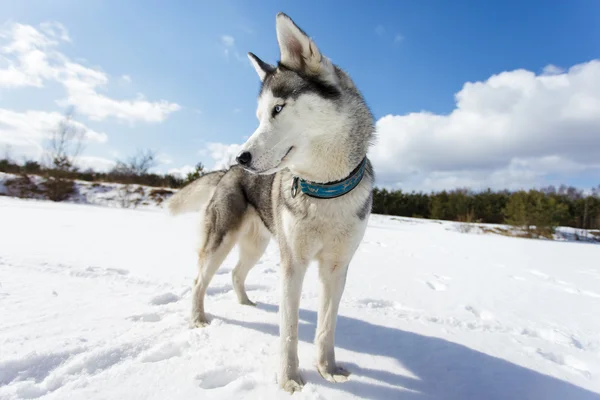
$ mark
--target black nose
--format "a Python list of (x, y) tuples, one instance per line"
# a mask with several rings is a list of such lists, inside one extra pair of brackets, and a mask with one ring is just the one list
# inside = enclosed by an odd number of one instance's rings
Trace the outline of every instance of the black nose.
[(244, 151), (238, 155), (236, 159), (239, 164), (242, 165), (247, 165), (251, 162), (252, 158), (251, 153), (246, 151)]

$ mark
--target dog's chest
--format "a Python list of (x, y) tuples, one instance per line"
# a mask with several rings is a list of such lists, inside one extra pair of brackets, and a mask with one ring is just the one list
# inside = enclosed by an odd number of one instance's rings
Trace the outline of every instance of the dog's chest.
[(309, 257), (318, 253), (325, 248), (343, 248), (347, 246), (352, 247), (361, 239), (366, 221), (357, 218), (354, 202), (329, 200), (316, 202), (305, 201), (301, 198), (296, 202), (290, 202), (287, 207), (281, 207), (279, 214), (279, 233), (287, 244), (297, 252)]
[(360, 218), (357, 212), (369, 197), (368, 182), (364, 181), (350, 193), (334, 199), (313, 199), (302, 193), (292, 194), (291, 187), (292, 177), (283, 175), (282, 179), (278, 180), (275, 189), (278, 194), (274, 200), (274, 214), (277, 221), (277, 235), (290, 247), (307, 256), (318, 253), (322, 248), (338, 248), (348, 246), (352, 247), (361, 239), (367, 222), (365, 218)]

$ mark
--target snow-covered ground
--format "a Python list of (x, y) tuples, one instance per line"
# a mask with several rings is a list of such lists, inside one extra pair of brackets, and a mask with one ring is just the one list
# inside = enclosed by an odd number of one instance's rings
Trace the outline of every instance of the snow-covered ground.
[[(276, 386), (278, 318), (278, 252), (274, 242), (248, 278), (249, 297), (258, 303), (256, 308), (238, 305), (229, 279), (237, 253), (231, 254), (211, 284), (205, 305), (213, 323), (204, 329), (189, 328), (190, 288), (195, 272), (196, 215), (169, 218), (161, 209), (124, 209), (0, 197), (0, 399), (288, 399)], [(457, 232), (455, 224), (374, 215), (350, 269), (340, 312), (336, 340), (337, 360), (353, 373), (348, 383), (330, 384), (320, 377), (313, 366), (317, 295), (316, 268), (311, 268), (305, 281), (300, 314), (300, 364), (307, 386), (291, 398), (322, 399), (569, 399), (600, 399), (600, 244), (511, 238), (498, 235)]]

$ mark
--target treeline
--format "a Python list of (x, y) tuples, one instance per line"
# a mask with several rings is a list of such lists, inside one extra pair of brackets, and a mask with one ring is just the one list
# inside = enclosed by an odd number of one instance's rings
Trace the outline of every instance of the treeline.
[[(466, 222), (475, 222), (493, 224), (506, 224), (521, 227), (527, 231), (535, 230), (537, 234), (547, 236), (558, 226), (565, 226), (582, 229), (600, 229), (600, 185), (586, 194), (582, 190), (569, 186), (562, 185), (558, 188), (551, 186), (539, 190), (519, 191), (512, 192), (507, 190), (475, 192), (467, 189), (427, 193), (419, 192), (390, 191), (376, 188), (374, 191), (373, 212), (378, 214)], [(73, 179), (91, 182), (107, 182), (179, 189), (201, 176), (205, 172), (202, 163), (197, 164), (195, 170), (182, 177), (170, 174), (157, 174), (148, 171), (154, 164), (155, 155), (150, 152), (140, 152), (125, 161), (118, 161), (112, 169), (106, 172), (98, 172), (90, 169), (82, 170), (72, 167), (66, 168), (56, 161), (45, 166), (35, 161), (29, 161), (19, 164), (7, 158), (0, 159), (0, 172), (15, 174), (24, 178), (14, 182), (27, 189), (29, 182), (26, 177), (30, 175), (40, 176), (46, 180), (47, 197), (53, 200), (61, 201), (71, 194), (74, 186)]]
[(204, 168), (201, 163), (197, 164), (195, 170), (189, 173), (184, 177), (171, 174), (160, 174), (148, 172), (146, 168), (141, 168), (136, 155), (128, 162), (117, 162), (116, 166), (107, 172), (100, 172), (89, 169), (81, 170), (74, 168), (65, 168), (52, 166), (45, 166), (36, 161), (26, 161), (23, 163), (18, 163), (6, 158), (0, 160), (0, 172), (8, 173), (18, 175), (36, 175), (49, 178), (56, 177), (71, 180), (80, 180), (90, 182), (106, 182), (128, 184), (135, 184), (154, 187), (164, 187), (176, 189), (180, 188), (197, 178), (203, 173)]
[(522, 227), (527, 230), (536, 228), (540, 234), (552, 231), (557, 225), (583, 229), (600, 229), (600, 185), (587, 194), (576, 188), (563, 185), (557, 188), (552, 186), (537, 190), (511, 192), (507, 190), (499, 191), (488, 190), (480, 192), (463, 189), (433, 193), (393, 191), (382, 189), (374, 189), (373, 212), (380, 214), (466, 222), (475, 222), (495, 224), (506, 224)]

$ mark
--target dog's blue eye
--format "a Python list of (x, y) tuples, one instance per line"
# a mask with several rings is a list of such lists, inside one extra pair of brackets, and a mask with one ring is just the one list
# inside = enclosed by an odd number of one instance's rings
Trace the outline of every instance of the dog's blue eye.
[(276, 105), (273, 109), (273, 114), (272, 112), (273, 116), (274, 116), (282, 111), (282, 110), (284, 106), (285, 105)]

